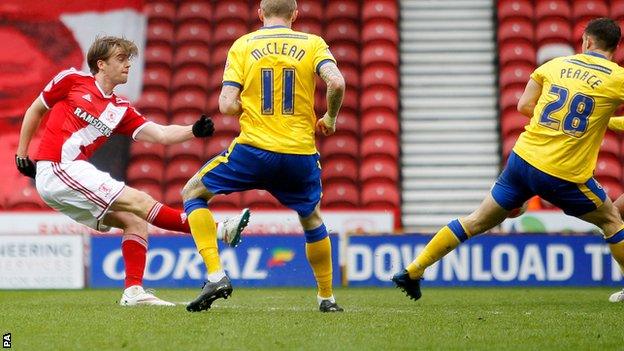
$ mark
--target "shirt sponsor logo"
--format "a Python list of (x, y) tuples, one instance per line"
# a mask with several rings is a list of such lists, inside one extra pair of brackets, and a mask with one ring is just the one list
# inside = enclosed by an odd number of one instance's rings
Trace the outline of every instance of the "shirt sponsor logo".
[(74, 112), (74, 116), (75, 115), (89, 124), (101, 132), (104, 136), (109, 137), (112, 135), (112, 129), (110, 128), (96, 117), (90, 114), (79, 107), (77, 107)]

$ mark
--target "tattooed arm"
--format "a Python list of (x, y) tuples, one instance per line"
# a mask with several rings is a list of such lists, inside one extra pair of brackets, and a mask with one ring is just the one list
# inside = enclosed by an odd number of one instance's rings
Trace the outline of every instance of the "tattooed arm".
[(327, 85), (327, 92), (326, 96), (327, 102), (327, 111), (323, 117), (317, 123), (317, 128), (325, 135), (331, 135), (335, 133), (337, 115), (342, 104), (345, 88), (345, 82), (341, 73), (334, 62), (327, 62), (320, 67), (319, 73), (320, 77), (324, 80)]
[(239, 116), (242, 112), (242, 108), (240, 100), (240, 95), (241, 89), (237, 87), (229, 85), (223, 85), (219, 98), (219, 108), (220, 112), (226, 115), (235, 116)]

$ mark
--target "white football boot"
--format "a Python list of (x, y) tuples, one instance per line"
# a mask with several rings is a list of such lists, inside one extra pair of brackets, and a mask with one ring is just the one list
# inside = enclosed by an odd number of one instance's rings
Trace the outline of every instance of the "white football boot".
[(624, 290), (622, 290), (612, 294), (609, 298), (609, 301), (615, 303), (624, 301)]
[(161, 299), (155, 296), (152, 290), (145, 291), (142, 286), (135, 285), (125, 289), (119, 302), (121, 306), (175, 306), (175, 304)]
[(250, 215), (250, 211), (248, 208), (244, 208), (239, 215), (229, 218), (222, 222), (219, 222), (217, 226), (217, 238), (221, 240), (225, 243), (231, 247), (235, 247), (239, 245), (241, 241), (241, 232), (245, 229), (249, 222)]

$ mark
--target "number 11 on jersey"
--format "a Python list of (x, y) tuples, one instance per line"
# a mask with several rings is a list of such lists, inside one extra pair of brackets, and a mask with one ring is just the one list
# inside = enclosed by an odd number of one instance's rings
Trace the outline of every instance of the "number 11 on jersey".
[[(261, 71), (262, 82), (261, 83), (261, 97), (262, 115), (274, 115), (274, 97), (277, 92), (275, 90), (275, 83), (274, 70), (271, 68), (263, 68)], [(295, 82), (295, 69), (291, 68), (284, 68), (282, 71), (282, 115), (294, 115)]]

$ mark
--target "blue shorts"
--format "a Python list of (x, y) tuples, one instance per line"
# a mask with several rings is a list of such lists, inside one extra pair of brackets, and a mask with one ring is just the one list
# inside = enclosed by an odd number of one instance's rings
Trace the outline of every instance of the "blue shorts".
[(268, 191), (283, 205), (294, 210), (302, 217), (307, 217), (313, 212), (321, 197), (321, 170), (318, 154), (308, 155), (284, 154), (264, 150), (247, 145), (233, 142), (228, 149), (205, 164), (198, 172), (206, 188), (214, 194), (226, 194), (253, 189), (260, 189)]
[(532, 196), (537, 195), (563, 210), (566, 214), (578, 217), (594, 210), (601, 206), (606, 199), (606, 193), (597, 181), (593, 177), (584, 183), (573, 183), (547, 174), (531, 165), (515, 153), (511, 152), (506, 166), (493, 187), (491, 193), (496, 202), (506, 210), (511, 210), (519, 207)]

